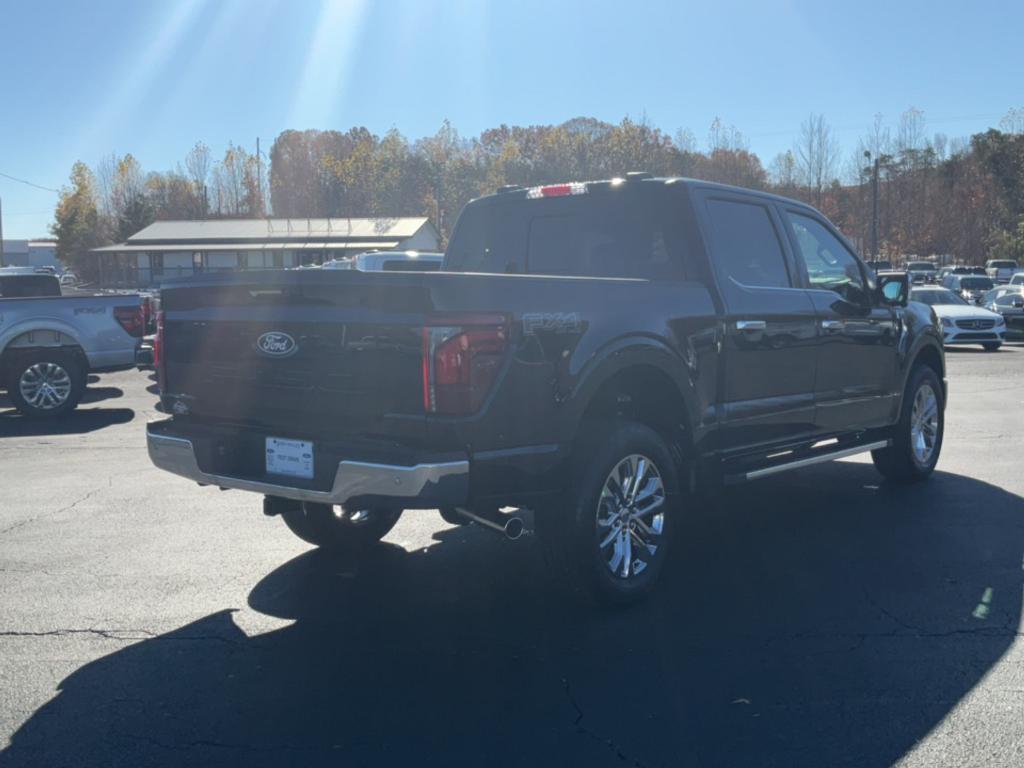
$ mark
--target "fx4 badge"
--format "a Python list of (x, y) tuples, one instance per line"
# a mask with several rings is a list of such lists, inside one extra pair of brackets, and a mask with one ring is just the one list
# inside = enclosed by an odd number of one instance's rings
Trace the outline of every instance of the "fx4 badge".
[(288, 333), (273, 331), (262, 334), (257, 340), (255, 346), (257, 351), (267, 356), (280, 358), (287, 357), (293, 354), (298, 350), (298, 345)]
[(567, 313), (523, 313), (522, 318), (523, 332), (525, 336), (534, 335), (538, 332), (545, 332), (559, 334), (579, 333), (580, 327), (580, 322), (578, 314), (574, 312)]

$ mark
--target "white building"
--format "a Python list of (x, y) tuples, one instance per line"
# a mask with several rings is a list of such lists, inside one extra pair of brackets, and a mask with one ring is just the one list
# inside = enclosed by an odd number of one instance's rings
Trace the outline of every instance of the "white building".
[(438, 232), (426, 217), (319, 219), (261, 219), (158, 221), (138, 232), (123, 243), (94, 249), (100, 261), (100, 284), (136, 287), (158, 285), (162, 280), (208, 271), (285, 268), (318, 263), (376, 249), (438, 250), (440, 240)]
[(62, 269), (56, 258), (56, 242), (49, 240), (3, 240), (2, 259), (0, 266), (47, 267), (54, 267), (58, 272)]

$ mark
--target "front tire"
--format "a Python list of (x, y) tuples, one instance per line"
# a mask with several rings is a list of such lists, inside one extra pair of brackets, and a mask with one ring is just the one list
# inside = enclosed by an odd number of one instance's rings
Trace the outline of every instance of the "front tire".
[(87, 383), (86, 369), (74, 353), (60, 348), (44, 348), (15, 355), (9, 364), (6, 384), (8, 395), (16, 409), (25, 416), (31, 418), (57, 418), (74, 409), (83, 397)]
[(385, 536), (399, 520), (403, 510), (378, 507), (358, 510), (345, 510), (343, 506), (308, 502), (301, 502), (281, 513), (284, 522), (293, 533), (306, 542), (330, 551), (358, 551), (368, 548)]
[(536, 519), (540, 539), (554, 576), (585, 592), (600, 603), (618, 605), (634, 603), (648, 596), (654, 589), (667, 561), (678, 511), (675, 507), (679, 490), (678, 471), (667, 444), (653, 429), (635, 422), (619, 421), (587, 427), (587, 437), (577, 442), (583, 449), (575, 460), (572, 486), (564, 507), (539, 510)]
[(913, 370), (907, 384), (899, 421), (895, 426), (891, 444), (888, 448), (872, 451), (872, 458), (877, 469), (886, 478), (895, 482), (906, 483), (924, 480), (933, 472), (941, 450), (944, 431), (944, 411), (943, 392), (938, 375), (930, 366), (921, 365)]
[(1001, 343), (997, 342), (993, 342), (991, 343), (984, 343), (982, 346), (986, 352), (994, 352), (1001, 348)]

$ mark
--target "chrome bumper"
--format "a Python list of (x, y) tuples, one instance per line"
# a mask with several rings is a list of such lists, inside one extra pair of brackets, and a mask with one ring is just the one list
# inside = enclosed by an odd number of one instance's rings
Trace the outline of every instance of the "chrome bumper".
[(466, 460), (441, 463), (418, 464), (413, 466), (389, 465), (344, 460), (338, 464), (331, 491), (321, 491), (206, 473), (199, 468), (191, 440), (155, 434), (147, 431), (148, 452), (153, 464), (164, 470), (204, 484), (302, 501), (336, 504), (343, 504), (355, 497), (367, 496), (384, 497), (409, 502), (440, 506), (464, 504), (468, 493), (469, 464)]

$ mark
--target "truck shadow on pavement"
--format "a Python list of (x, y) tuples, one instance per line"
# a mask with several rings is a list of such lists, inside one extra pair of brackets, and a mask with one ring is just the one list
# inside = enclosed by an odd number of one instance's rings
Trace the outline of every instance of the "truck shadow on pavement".
[(70, 434), (83, 434), (119, 424), (131, 422), (135, 415), (134, 409), (126, 408), (88, 407), (92, 405), (123, 397), (124, 392), (118, 387), (91, 387), (86, 390), (78, 408), (58, 418), (44, 419), (26, 418), (16, 411), (6, 393), (0, 393), (0, 438)]
[(582, 607), (552, 585), (531, 542), (507, 543), (474, 528), (442, 529), (433, 545), (411, 552), (387, 543), (356, 563), (343, 563), (313, 550), (284, 564), (258, 582), (249, 595), (249, 609), (293, 621), (286, 627), (249, 638), (225, 609), (87, 664), (64, 680), (56, 697), (35, 712), (14, 735), (0, 765), (509, 765), (890, 766), (930, 732), (998, 662), (1017, 637), (1021, 606), (1024, 500), (993, 485), (940, 471), (928, 484), (906, 489), (883, 486), (870, 465), (844, 461), (721, 493), (681, 533), (667, 583), (654, 599), (636, 608), (609, 612)]

